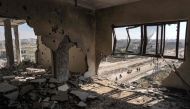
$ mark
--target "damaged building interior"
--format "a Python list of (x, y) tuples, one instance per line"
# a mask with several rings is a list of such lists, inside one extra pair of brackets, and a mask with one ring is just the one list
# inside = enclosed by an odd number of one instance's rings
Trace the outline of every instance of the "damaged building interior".
[[(6, 60), (6, 64), (0, 68), (0, 109), (190, 109), (190, 47), (189, 43), (190, 39), (190, 26), (189, 22), (190, 18), (190, 0), (36, 0), (0, 0), (0, 25), (3, 29), (3, 34), (4, 40), (0, 40), (0, 65), (2, 60)], [(27, 41), (23, 43), (21, 42), (19, 26), (24, 24), (28, 25), (32, 29), (36, 39)], [(28, 57), (34, 61), (25, 60), (27, 51)], [(6, 56), (3, 58), (2, 54)], [(25, 45), (27, 43), (31, 44)]]

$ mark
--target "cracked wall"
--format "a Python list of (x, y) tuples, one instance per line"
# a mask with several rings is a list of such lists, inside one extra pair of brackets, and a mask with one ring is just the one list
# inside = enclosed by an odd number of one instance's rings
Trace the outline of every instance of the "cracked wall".
[[(96, 74), (95, 73), (95, 25), (96, 27), (95, 20), (95, 16), (94, 11), (87, 9), (79, 7), (75, 7), (74, 5), (60, 1), (45, 0), (37, 1), (39, 2), (34, 2), (30, 0), (15, 0), (14, 2), (11, 0), (0, 0), (0, 16), (4, 17), (22, 19), (26, 20), (28, 24), (32, 27), (33, 27), (34, 31), (37, 36), (41, 36), (41, 39), (42, 43), (53, 51), (56, 52), (60, 44), (64, 39), (65, 36), (68, 36), (71, 42), (75, 44), (77, 47), (82, 48), (82, 50), (87, 57), (88, 62), (88, 72), (84, 75), (89, 76)], [(66, 58), (62, 57), (60, 57), (64, 59)]]

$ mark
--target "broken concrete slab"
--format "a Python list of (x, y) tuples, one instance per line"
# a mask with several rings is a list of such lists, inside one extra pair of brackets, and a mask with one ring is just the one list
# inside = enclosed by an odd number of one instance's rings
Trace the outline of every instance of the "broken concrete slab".
[(49, 88), (55, 88), (57, 86), (54, 84), (49, 84)]
[(60, 83), (57, 79), (53, 78), (50, 78), (49, 81), (49, 83)]
[(8, 76), (3, 76), (2, 78), (5, 80), (10, 79), (14, 79), (15, 77), (15, 75), (12, 75)]
[(59, 101), (63, 102), (68, 100), (68, 93), (66, 92), (58, 91), (57, 95), (53, 95), (51, 98), (52, 101)]
[(46, 102), (50, 101), (50, 97), (47, 97), (42, 101)]
[(83, 107), (83, 108), (87, 106), (87, 104), (82, 101), (80, 101), (77, 105), (77, 106), (82, 107)]
[(34, 83), (40, 83), (38, 84), (45, 83), (46, 82), (46, 78), (41, 78), (39, 79), (32, 80), (29, 82)]
[(59, 92), (55, 89), (48, 89), (47, 93), (52, 94), (57, 94)]
[(42, 109), (54, 109), (56, 105), (56, 102), (54, 101), (50, 101), (48, 102), (42, 102)]
[(0, 83), (0, 93), (6, 93), (12, 91), (17, 90), (17, 87), (9, 84), (5, 82), (4, 83)]
[(4, 95), (5, 97), (11, 100), (16, 100), (18, 98), (19, 92), (20, 91), (15, 91)]
[(67, 84), (65, 84), (63, 85), (58, 87), (58, 90), (61, 91), (68, 91), (69, 87)]
[(85, 101), (86, 101), (87, 97), (88, 99), (89, 93), (84, 92), (76, 90), (73, 91), (70, 92), (70, 93), (78, 97), (80, 100)]
[(46, 73), (45, 69), (33, 68), (26, 68), (27, 74), (34, 74), (34, 75), (38, 74), (42, 74)]
[(20, 91), (20, 95), (23, 95), (29, 92), (34, 89), (34, 86), (30, 85), (28, 85), (23, 87), (22, 87)]
[(94, 95), (90, 95), (89, 94), (88, 99), (96, 99), (98, 97)]

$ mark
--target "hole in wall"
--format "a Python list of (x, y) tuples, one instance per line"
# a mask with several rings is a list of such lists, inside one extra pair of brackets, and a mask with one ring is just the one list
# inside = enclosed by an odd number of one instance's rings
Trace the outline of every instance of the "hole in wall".
[[(14, 29), (15, 25), (18, 25), (19, 44), (20, 52), (20, 60), (23, 61), (30, 61), (35, 62), (36, 60), (35, 53), (37, 49), (36, 41), (37, 37), (36, 37), (32, 28), (28, 26), (25, 20), (18, 20), (12, 19), (11, 21), (12, 29), (11, 27), (12, 40), (14, 56), (14, 61), (17, 62), (17, 53), (18, 53), (16, 48), (18, 44), (16, 44), (17, 42), (15, 38), (17, 35), (17, 30)], [(0, 60), (2, 60), (6, 62), (7, 61), (6, 56), (5, 40), (5, 36), (4, 32), (5, 32), (4, 26), (0, 26)], [(1, 62), (0, 65), (2, 64)]]

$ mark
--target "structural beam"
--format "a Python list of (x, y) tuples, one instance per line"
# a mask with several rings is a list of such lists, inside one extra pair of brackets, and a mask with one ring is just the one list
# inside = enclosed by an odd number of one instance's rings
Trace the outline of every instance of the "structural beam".
[(20, 49), (19, 36), (18, 29), (18, 25), (17, 25), (13, 27), (14, 29), (15, 41), (15, 45), (16, 57), (17, 63), (18, 65), (21, 61), (21, 56)]
[(55, 77), (59, 82), (64, 82), (68, 80), (69, 78), (69, 50), (72, 45), (72, 43), (70, 43), (69, 38), (68, 36), (64, 36), (63, 40), (60, 44), (57, 50), (55, 51), (53, 51), (53, 68), (55, 69), (53, 69)]
[(7, 63), (7, 67), (10, 67), (14, 65), (14, 56), (13, 47), (12, 38), (11, 23), (10, 19), (6, 19), (5, 21), (4, 19), (4, 23), (5, 37), (5, 45), (6, 51)]

